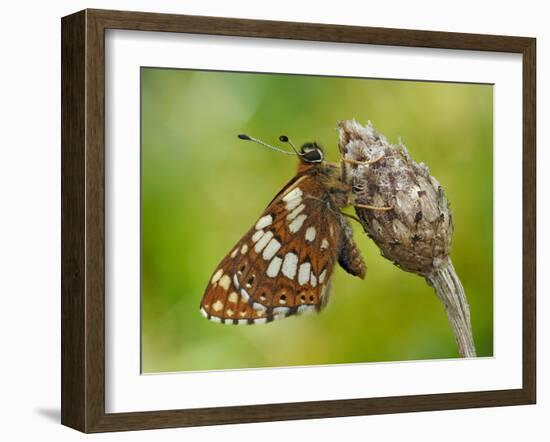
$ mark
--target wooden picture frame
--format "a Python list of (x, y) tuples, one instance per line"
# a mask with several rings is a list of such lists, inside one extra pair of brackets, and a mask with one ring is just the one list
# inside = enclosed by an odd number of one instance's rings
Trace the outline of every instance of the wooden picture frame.
[[(536, 318), (535, 299), (536, 269), (536, 61), (536, 41), (532, 38), (302, 23), (99, 10), (84, 10), (62, 19), (62, 338), (62, 424), (86, 432), (96, 432), (332, 417), (527, 404), (536, 403)], [(107, 29), (151, 31), (378, 45), (516, 53), (522, 55), (523, 79), (523, 326), (522, 387), (517, 389), (290, 403), (106, 414), (105, 407), (105, 78), (105, 33)]]

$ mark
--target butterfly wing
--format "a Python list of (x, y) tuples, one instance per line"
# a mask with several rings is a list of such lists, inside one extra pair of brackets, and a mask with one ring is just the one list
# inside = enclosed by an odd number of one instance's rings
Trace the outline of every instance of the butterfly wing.
[(312, 175), (305, 174), (296, 177), (284, 187), (262, 214), (255, 225), (248, 231), (222, 261), (211, 277), (201, 303), (201, 313), (212, 321), (228, 324), (246, 324), (263, 323), (291, 315), (317, 311), (325, 305), (329, 290), (330, 280), (342, 244), (342, 215), (332, 210), (326, 198), (325, 190)]

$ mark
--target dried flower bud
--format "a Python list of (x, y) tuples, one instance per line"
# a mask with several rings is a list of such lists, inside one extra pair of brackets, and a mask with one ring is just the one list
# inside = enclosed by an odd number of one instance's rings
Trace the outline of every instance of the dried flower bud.
[(418, 164), (410, 157), (406, 148), (402, 143), (392, 145), (374, 129), (370, 122), (365, 128), (354, 120), (339, 122), (338, 127), (340, 136), (339, 147), (345, 159), (363, 162), (379, 159), (371, 164), (365, 165), (345, 163), (346, 175), (351, 181), (357, 204), (380, 207), (393, 206), (392, 210), (383, 210), (356, 208), (356, 212), (361, 221), (366, 232), (380, 248), (382, 255), (404, 270), (426, 276), (447, 262), (450, 252), (453, 227), (450, 209), (442, 187), (423, 163)]

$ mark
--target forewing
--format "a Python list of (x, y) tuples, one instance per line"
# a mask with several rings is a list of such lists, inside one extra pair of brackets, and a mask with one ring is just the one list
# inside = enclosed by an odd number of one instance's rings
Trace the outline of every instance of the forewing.
[(338, 257), (341, 241), (340, 214), (332, 211), (327, 204), (323, 189), (312, 176), (306, 174), (291, 181), (274, 199), (252, 227), (222, 261), (211, 277), (201, 303), (201, 313), (210, 320), (227, 324), (247, 324), (262, 323), (296, 314), (315, 312), (325, 305), (331, 276)]

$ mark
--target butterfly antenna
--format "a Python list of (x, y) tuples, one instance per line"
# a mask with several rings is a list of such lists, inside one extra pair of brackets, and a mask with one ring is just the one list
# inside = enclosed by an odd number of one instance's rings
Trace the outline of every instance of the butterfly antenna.
[(280, 141), (288, 143), (292, 148), (296, 155), (301, 156), (301, 155), (298, 151), (295, 146), (289, 138), (285, 135), (281, 135), (279, 138)]
[(268, 144), (260, 140), (245, 134), (239, 134), (238, 137), (239, 139), (251, 141), (255, 142), (270, 149), (274, 150), (281, 153), (289, 155), (293, 155), (298, 154), (294, 148), (294, 152), (290, 152), (276, 147)]

